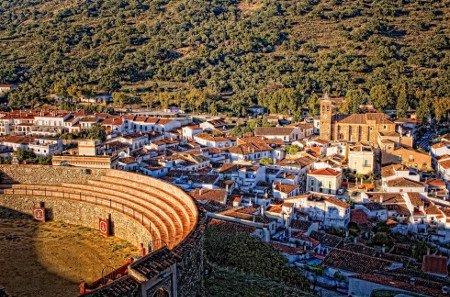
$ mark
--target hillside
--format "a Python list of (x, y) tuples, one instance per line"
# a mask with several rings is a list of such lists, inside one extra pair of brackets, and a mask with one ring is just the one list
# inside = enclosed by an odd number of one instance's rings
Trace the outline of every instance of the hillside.
[[(450, 40), (450, 1), (408, 0), (399, 1), (337, 0), (111, 0), (106, 1), (42, 0), (9, 0), (0, 2), (0, 83), (20, 83), (20, 88), (9, 96), (10, 104), (15, 107), (43, 102), (48, 92), (66, 95), (77, 86), (104, 91), (129, 90), (134, 94), (167, 91), (182, 91), (194, 88), (214, 94), (233, 94), (229, 103), (214, 107), (239, 113), (247, 105), (254, 103), (264, 104), (273, 112), (296, 111), (311, 94), (327, 91), (334, 96), (354, 95), (359, 103), (373, 102), (381, 109), (395, 106), (397, 98), (406, 89), (408, 105), (415, 108), (419, 101), (448, 96), (450, 83)], [(170, 97), (168, 101), (176, 101), (185, 94)], [(155, 97), (152, 103), (163, 100)]]

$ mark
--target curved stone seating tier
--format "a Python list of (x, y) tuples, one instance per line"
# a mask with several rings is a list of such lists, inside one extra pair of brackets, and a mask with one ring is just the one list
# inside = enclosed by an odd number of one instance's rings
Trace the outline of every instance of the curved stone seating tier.
[(88, 185), (66, 184), (62, 185), (75, 188), (81, 188), (93, 191), (104, 193), (109, 195), (116, 196), (128, 199), (132, 203), (137, 203), (161, 215), (163, 219), (167, 220), (172, 232), (170, 235), (173, 236), (176, 234), (183, 234), (183, 225), (181, 219), (173, 209), (168, 205), (163, 203), (159, 200), (152, 197), (147, 197), (143, 195), (130, 194), (125, 187), (120, 187), (114, 184), (114, 190), (107, 186), (112, 186), (111, 185), (101, 181), (89, 180)]
[[(105, 183), (114, 185), (115, 189), (119, 189), (126, 193), (133, 193), (138, 196), (143, 198), (147, 198), (151, 201), (164, 201), (165, 204), (176, 212), (177, 215), (182, 222), (184, 231), (188, 234), (190, 229), (192, 228), (193, 222), (195, 225), (195, 219), (192, 213), (185, 207), (175, 198), (170, 196), (167, 192), (162, 191), (149, 185), (145, 185), (145, 186), (140, 183), (130, 181), (121, 179), (115, 177), (103, 176), (100, 180)], [(96, 181), (88, 181), (91, 183), (100, 184)]]
[(157, 249), (165, 245), (170, 249), (176, 246), (187, 237), (196, 226), (198, 218), (198, 211), (192, 198), (179, 188), (156, 179), (137, 174), (114, 170), (107, 170), (105, 175), (97, 176), (97, 179), (89, 179), (83, 183), (71, 183), (70, 180), (57, 185), (23, 184), (3, 185), (3, 193), (8, 195), (42, 197), (70, 200), (75, 200), (96, 205), (108, 207), (128, 215), (148, 229), (154, 242), (153, 249)]
[(114, 178), (115, 183), (122, 184), (159, 195), (161, 197), (174, 198), (176, 202), (180, 204), (180, 206), (184, 206), (187, 208), (182, 208), (189, 216), (191, 218), (190, 223), (192, 227), (196, 225), (198, 218), (198, 211), (194, 201), (189, 195), (179, 188), (157, 179), (142, 175), (116, 170), (111, 170), (106, 173), (106, 176), (101, 176), (100, 180), (107, 180), (112, 177)]

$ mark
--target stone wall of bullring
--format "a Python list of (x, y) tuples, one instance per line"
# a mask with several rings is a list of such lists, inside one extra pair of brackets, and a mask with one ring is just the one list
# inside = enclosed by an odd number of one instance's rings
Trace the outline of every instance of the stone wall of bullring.
[(98, 229), (98, 222), (100, 217), (107, 218), (110, 213), (111, 216), (111, 226), (112, 234), (127, 241), (136, 246), (142, 243), (148, 247), (152, 240), (150, 231), (137, 221), (131, 217), (113, 209), (106, 207), (78, 201), (57, 199), (48, 197), (38, 197), (10, 195), (0, 195), (0, 205), (12, 209), (28, 214), (32, 215), (33, 204), (38, 206), (40, 202), (44, 202), (49, 216), (52, 220), (89, 227), (94, 229)]
[(82, 168), (76, 167), (61, 166), (39, 165), (14, 165), (0, 164), (0, 183), (5, 183), (12, 182), (28, 184), (54, 185), (66, 182), (84, 184), (90, 179), (94, 179), (98, 178), (106, 173), (108, 169), (91, 169), (89, 175), (83, 172)]

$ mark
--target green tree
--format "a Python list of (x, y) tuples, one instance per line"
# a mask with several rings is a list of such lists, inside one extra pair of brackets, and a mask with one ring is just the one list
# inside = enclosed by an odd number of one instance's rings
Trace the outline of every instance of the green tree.
[(431, 110), (430, 109), (431, 104), (429, 103), (431, 102), (430, 100), (426, 98), (422, 98), (419, 102), (419, 103), (416, 110), (416, 115), (417, 119), (422, 120), (427, 119), (430, 115)]
[(409, 108), (408, 101), (408, 96), (406, 88), (406, 84), (403, 84), (398, 88), (397, 93), (397, 102), (396, 106), (397, 112), (397, 116), (398, 118), (405, 117), (407, 112)]
[(259, 164), (263, 166), (267, 166), (273, 164), (273, 160), (270, 158), (263, 158), (259, 160)]
[(91, 128), (85, 131), (85, 137), (89, 139), (99, 139), (103, 141), (106, 139), (107, 134), (105, 130), (99, 123), (94, 123)]
[(439, 121), (443, 118), (447, 118), (447, 114), (450, 108), (450, 98), (435, 98), (437, 99), (433, 100), (433, 105), (435, 116), (437, 121)]
[(314, 93), (307, 99), (307, 103), (309, 110), (309, 112), (310, 116), (314, 117), (315, 116), (319, 113), (320, 105), (320, 101), (317, 95)]
[(371, 102), (378, 111), (383, 112), (387, 106), (389, 106), (393, 105), (392, 102), (392, 97), (390, 93), (390, 92), (385, 84), (381, 84), (383, 85), (376, 85), (371, 88), (370, 93), (370, 100)]
[(125, 103), (126, 99), (126, 95), (122, 92), (113, 92), (112, 95), (113, 102), (114, 106), (123, 107)]
[(359, 89), (352, 89), (346, 92), (346, 99), (343, 104), (342, 106), (342, 110), (340, 110), (344, 113), (358, 113), (360, 109), (360, 105), (365, 103), (366, 99), (366, 95), (363, 90)]
[(30, 161), (37, 157), (36, 156), (34, 152), (26, 150), (20, 148), (16, 151), (16, 155), (19, 162), (28, 161)]
[(283, 149), (286, 153), (290, 155), (294, 155), (298, 153), (298, 152), (302, 150), (301, 149), (299, 146), (295, 145), (286, 145)]

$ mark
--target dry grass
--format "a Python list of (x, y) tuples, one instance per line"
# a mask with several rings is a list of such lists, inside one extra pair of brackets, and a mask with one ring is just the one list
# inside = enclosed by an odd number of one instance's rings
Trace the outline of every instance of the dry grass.
[(249, 14), (263, 7), (263, 3), (262, 3), (259, 1), (248, 0), (244, 0), (240, 2), (239, 2), (238, 6), (237, 6), (240, 11), (245, 14)]

